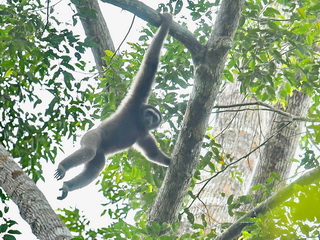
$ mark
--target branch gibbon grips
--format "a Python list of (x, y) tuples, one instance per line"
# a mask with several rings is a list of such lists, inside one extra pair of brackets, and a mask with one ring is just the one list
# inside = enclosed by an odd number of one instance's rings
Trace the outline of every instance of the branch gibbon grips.
[(96, 128), (88, 131), (82, 138), (80, 143), (81, 145), (80, 149), (64, 159), (58, 166), (54, 176), (58, 180), (63, 179), (67, 171), (72, 168), (85, 163), (84, 171), (74, 178), (63, 183), (61, 190), (63, 194), (57, 199), (62, 200), (68, 195), (68, 192), (84, 187), (93, 181), (103, 169), (105, 165), (105, 155), (109, 155), (126, 149), (132, 146), (138, 147), (148, 160), (163, 166), (169, 166), (171, 159), (158, 148), (156, 140), (149, 131), (156, 128), (160, 125), (162, 118), (160, 112), (154, 107), (147, 104), (148, 100), (158, 67), (161, 49), (164, 41), (169, 31), (170, 25), (172, 21), (172, 16), (166, 12), (162, 16), (162, 23), (147, 50), (140, 68), (128, 93), (115, 113), (109, 118), (105, 120)]

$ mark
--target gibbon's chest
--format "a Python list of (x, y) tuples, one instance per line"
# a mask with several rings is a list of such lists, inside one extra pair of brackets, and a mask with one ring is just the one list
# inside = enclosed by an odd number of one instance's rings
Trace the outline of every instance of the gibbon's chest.
[(106, 120), (98, 127), (102, 130), (102, 140), (101, 144), (103, 149), (107, 146), (106, 151), (118, 151), (123, 150), (132, 146), (137, 140), (139, 138), (145, 134), (138, 126), (138, 119), (133, 116), (130, 116), (126, 114), (121, 115), (117, 115)]

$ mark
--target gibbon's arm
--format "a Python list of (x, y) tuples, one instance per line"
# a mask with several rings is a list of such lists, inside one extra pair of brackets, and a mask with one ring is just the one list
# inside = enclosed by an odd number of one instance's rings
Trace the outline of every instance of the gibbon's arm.
[(160, 165), (168, 167), (170, 165), (171, 159), (160, 150), (154, 137), (149, 133), (143, 138), (139, 139), (136, 143), (136, 144), (138, 148), (149, 161), (154, 162)]
[[(147, 50), (143, 59), (140, 69), (137, 74), (134, 81), (133, 85), (131, 88), (128, 96), (136, 101), (143, 102), (141, 103), (146, 103), (150, 94), (150, 91), (154, 82), (155, 77), (159, 63), (160, 53), (164, 41), (169, 31), (172, 20), (172, 15), (168, 13), (164, 13), (162, 16), (162, 22), (161, 26), (156, 33)], [(130, 99), (127, 100), (130, 101)]]

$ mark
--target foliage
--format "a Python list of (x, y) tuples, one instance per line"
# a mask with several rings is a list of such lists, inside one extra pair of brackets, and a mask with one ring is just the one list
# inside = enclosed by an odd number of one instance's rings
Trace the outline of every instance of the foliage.
[(1, 202), (3, 205), (2, 211), (1, 209), (0, 212), (0, 236), (5, 240), (14, 240), (16, 239), (14, 235), (18, 235), (22, 233), (21, 232), (17, 230), (12, 229), (17, 223), (17, 222), (7, 217), (8, 214), (9, 216), (9, 208), (5, 203), (8, 199), (8, 197), (3, 193), (1, 189), (0, 190), (0, 194)]
[[(1, 134), (0, 139), (16, 158), (20, 158), (21, 165), (31, 174), (34, 180), (43, 179), (40, 160), (54, 161), (62, 137), (66, 136), (75, 138), (75, 131), (93, 126), (89, 119), (104, 119), (111, 115), (120, 103), (141, 63), (142, 58), (150, 40), (156, 28), (149, 26), (141, 32), (140, 43), (131, 43), (131, 49), (116, 56), (110, 51), (106, 51), (105, 61), (108, 67), (100, 80), (89, 84), (89, 78), (76, 79), (75, 71), (87, 71), (87, 67), (83, 59), (85, 48), (92, 45), (88, 40), (83, 41), (53, 16), (54, 6), (47, 8), (38, 1), (9, 0), (0, 6), (0, 113), (2, 117), (0, 124)], [(319, 24), (315, 18), (320, 8), (320, 2), (315, 0), (278, 1), (258, 0), (248, 0), (236, 38), (223, 76), (224, 80), (234, 82), (236, 76), (241, 82), (242, 93), (253, 95), (262, 101), (279, 102), (285, 107), (287, 98), (295, 90), (304, 91), (313, 98), (308, 117), (319, 120), (319, 54), (316, 50), (319, 46)], [(106, 208), (102, 214), (107, 214), (115, 222), (98, 230), (93, 230), (88, 227), (90, 222), (78, 209), (62, 210), (61, 217), (78, 239), (213, 239), (216, 235), (215, 229), (207, 229), (207, 220), (203, 214), (200, 222), (195, 222), (195, 217), (186, 207), (181, 214), (186, 215), (194, 232), (177, 235), (178, 223), (160, 226), (156, 223), (149, 228), (146, 224), (146, 212), (151, 205), (161, 185), (166, 170), (148, 162), (136, 151), (132, 150), (115, 155), (109, 160), (100, 180), (101, 190), (106, 199), (104, 204)], [(182, 44), (170, 37), (165, 47), (166, 53), (161, 60), (160, 70), (157, 76), (156, 92), (150, 97), (150, 103), (159, 107), (166, 124), (154, 134), (164, 152), (171, 153), (182, 122), (194, 71), (190, 53), (186, 50)], [(282, 205), (263, 216), (250, 220), (255, 223), (243, 233), (243, 237), (255, 239), (261, 236), (292, 236), (293, 230), (298, 228), (305, 237), (319, 234), (311, 225), (318, 226), (318, 211), (312, 212), (314, 203), (319, 201), (319, 185), (313, 185), (302, 189), (297, 186), (297, 194)], [(159, 5), (159, 9), (173, 11), (179, 16), (187, 12), (196, 25), (195, 35), (201, 43), (205, 43), (211, 31), (214, 9), (221, 1), (191, 1), (171, 0)], [(199, 179), (199, 171), (205, 168), (214, 173), (233, 160), (228, 156), (222, 156), (213, 136), (207, 133), (203, 148), (206, 153), (201, 156), (201, 163), (193, 179)], [(320, 143), (319, 121), (308, 124), (307, 134), (301, 139), (301, 145), (305, 152), (301, 158), (301, 163), (306, 169), (319, 165), (317, 153), (311, 150), (312, 145)], [(241, 205), (250, 201), (250, 196), (242, 196), (235, 200), (232, 195), (228, 200), (229, 215), (241, 216), (244, 212), (237, 212)], [(128, 215), (131, 209), (135, 212), (135, 227), (123, 221)], [(173, 229), (168, 235), (157, 236), (169, 227)], [(6, 230), (12, 227), (13, 222), (6, 221)], [(266, 186), (257, 186), (264, 189), (267, 195), (271, 190)], [(192, 185), (188, 194), (192, 198), (196, 198), (192, 192)], [(117, 208), (109, 209), (109, 204), (114, 204)], [(222, 229), (229, 225), (225, 222)], [(181, 24), (187, 26), (187, 20)]]
[(251, 220), (254, 224), (249, 226), (244, 229), (244, 239), (275, 239), (279, 237), (283, 237), (289, 239), (314, 239), (318, 237), (320, 233), (319, 231), (320, 227), (320, 212), (317, 203), (319, 202), (320, 184), (313, 184), (305, 186), (295, 185), (295, 192), (288, 200), (283, 203), (279, 203), (279, 206), (272, 209), (263, 215), (259, 215), (258, 218), (252, 219)]
[(59, 215), (69, 229), (73, 232), (77, 232), (78, 236), (80, 237), (84, 234), (87, 227), (85, 226), (89, 225), (90, 221), (88, 221), (85, 217), (80, 214), (80, 210), (76, 208), (71, 210), (67, 209), (61, 209), (59, 210), (63, 212), (63, 214)]
[[(180, 236), (176, 233), (180, 224), (177, 222), (170, 225), (164, 224), (162, 226), (155, 222), (150, 226), (146, 225), (145, 220), (136, 221), (135, 226), (129, 224), (119, 218), (113, 223), (106, 227), (95, 230), (89, 229), (88, 225), (89, 223), (84, 216), (79, 215), (79, 210), (75, 209), (72, 211), (64, 209), (63, 211), (63, 215), (60, 215), (63, 220), (67, 223), (68, 228), (76, 234), (73, 240), (81, 240), (110, 239), (125, 240), (129, 239), (136, 240), (142, 239), (153, 240), (183, 240), (188, 239), (203, 240), (207, 240), (211, 239), (217, 235), (213, 231), (205, 232), (204, 230), (206, 225), (204, 216), (203, 219), (204, 220), (203, 224), (194, 224), (190, 227), (196, 231), (193, 233), (185, 233)], [(163, 234), (163, 231), (168, 228), (172, 228), (171, 232), (167, 234)]]
[(311, 95), (320, 90), (318, 78), (319, 70), (319, 53), (311, 47), (318, 44), (320, 29), (315, 17), (320, 8), (319, 3), (312, 1), (303, 2), (303, 4), (294, 4), (284, 1), (280, 7), (274, 6), (270, 1), (247, 1), (246, 11), (243, 16), (242, 25), (237, 34), (237, 45), (232, 53), (232, 57), (228, 65), (234, 73), (239, 74), (239, 79), (242, 83), (242, 91), (252, 93), (263, 101), (280, 101), (285, 104), (285, 98), (293, 93), (294, 89), (303, 91)]
[[(66, 136), (73, 136), (76, 129), (83, 129), (92, 122), (85, 118), (86, 113), (91, 106), (92, 98), (89, 87), (83, 88), (86, 83), (87, 79), (77, 80), (73, 73), (77, 70), (84, 70), (86, 65), (82, 58), (86, 45), (79, 37), (74, 35), (71, 30), (63, 29), (62, 23), (52, 16), (48, 16), (48, 23), (42, 19), (46, 17), (46, 8), (38, 1), (9, 0), (0, 6), (0, 112), (2, 120), (0, 124), (1, 133), (0, 140), (15, 158), (19, 158), (22, 166), (32, 177), (36, 182), (39, 178), (43, 179), (40, 159), (54, 161), (58, 149), (57, 144), (61, 143), (61, 137)], [(54, 7), (49, 7), (50, 14), (54, 13)]]

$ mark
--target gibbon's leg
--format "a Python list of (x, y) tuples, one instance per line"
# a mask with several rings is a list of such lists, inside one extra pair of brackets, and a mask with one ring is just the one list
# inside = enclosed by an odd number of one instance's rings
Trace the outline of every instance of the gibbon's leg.
[(142, 152), (149, 161), (154, 162), (160, 165), (165, 166), (169, 166), (171, 161), (171, 159), (160, 150), (154, 137), (149, 133), (145, 136), (145, 137), (138, 140), (136, 144), (142, 151)]
[(78, 150), (60, 162), (54, 176), (57, 180), (61, 180), (65, 175), (66, 171), (67, 171), (72, 168), (80, 165), (89, 161), (95, 156), (96, 152), (96, 148), (94, 147), (89, 147), (83, 146), (85, 147), (82, 147)]
[(57, 180), (61, 180), (65, 175), (66, 171), (67, 171), (72, 168), (78, 166), (87, 162), (91, 160), (95, 157), (97, 149), (100, 143), (100, 134), (98, 134), (96, 130), (91, 130), (85, 134), (81, 140), (81, 148), (60, 162), (54, 176)]
[(72, 179), (63, 183), (63, 187), (60, 189), (62, 193), (61, 197), (56, 198), (60, 200), (61, 200), (65, 198), (68, 194), (69, 191), (72, 191), (83, 187), (89, 184), (95, 179), (97, 178), (99, 174), (103, 169), (105, 165), (105, 156), (103, 152), (97, 152), (94, 158), (86, 164), (84, 169), (79, 175)]

